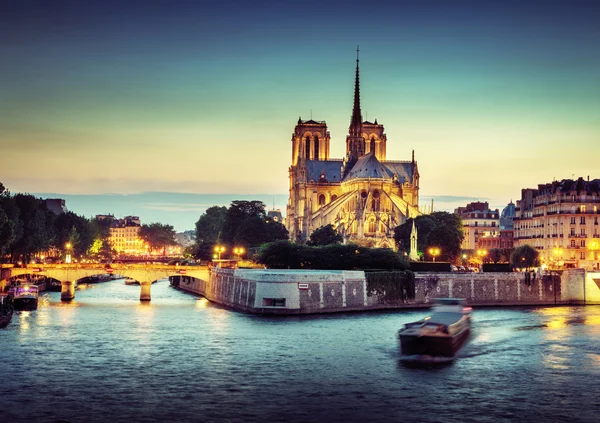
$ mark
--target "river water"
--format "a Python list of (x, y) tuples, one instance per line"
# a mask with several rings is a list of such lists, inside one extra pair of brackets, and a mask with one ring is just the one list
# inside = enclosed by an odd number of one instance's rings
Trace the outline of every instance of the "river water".
[(44, 293), (37, 311), (18, 313), (0, 336), (0, 422), (105, 422), (171, 421), (208, 422), (373, 422), (411, 421), (430, 422), (600, 422), (600, 307), (557, 307), (473, 310), (474, 333), (451, 366), (424, 368), (407, 367), (400, 363), (396, 333), (403, 323), (423, 317), (427, 311), (397, 311), (293, 317), (263, 317), (235, 312), (170, 287), (165, 280), (152, 285), (152, 301), (148, 305), (139, 303), (139, 286), (127, 286), (120, 280), (77, 289), (75, 302), (60, 303), (60, 293)]

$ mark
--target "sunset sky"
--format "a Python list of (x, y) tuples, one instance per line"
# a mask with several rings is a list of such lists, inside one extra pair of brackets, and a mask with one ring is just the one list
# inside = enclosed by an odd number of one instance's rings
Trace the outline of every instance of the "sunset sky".
[(384, 124), (388, 140), (387, 159), (409, 160), (413, 148), (419, 165), (421, 195), (484, 198), (504, 204), (518, 197), (522, 188), (574, 176), (600, 178), (600, 1), (374, 1), (370, 2), (286, 1), (55, 1), (1, 0), (0, 9), (0, 181), (12, 192), (67, 194), (134, 194), (147, 192), (286, 195), (291, 154), (291, 134), (299, 117), (327, 121), (332, 138), (330, 156), (342, 158), (351, 115), (356, 45), (360, 45), (362, 117)]

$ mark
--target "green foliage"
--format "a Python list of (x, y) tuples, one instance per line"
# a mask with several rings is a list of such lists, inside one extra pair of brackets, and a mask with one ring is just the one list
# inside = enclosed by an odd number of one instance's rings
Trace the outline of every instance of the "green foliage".
[(376, 294), (382, 303), (387, 304), (402, 303), (415, 298), (415, 277), (413, 272), (409, 270), (403, 271), (381, 272), (365, 272), (365, 276), (367, 281), (367, 292), (369, 296)]
[(460, 254), (460, 246), (464, 237), (462, 227), (462, 222), (459, 216), (445, 212), (435, 212), (429, 215), (423, 215), (413, 218), (408, 219), (405, 223), (395, 228), (394, 238), (397, 246), (401, 249), (408, 252), (413, 221), (414, 220), (418, 235), (417, 244), (417, 249), (422, 252), (425, 252), (425, 257), (428, 257), (427, 251), (432, 247), (436, 247), (440, 249), (440, 256), (436, 260), (454, 261)]
[(320, 227), (313, 231), (308, 242), (308, 245), (313, 246), (322, 246), (331, 244), (342, 243), (343, 239), (342, 235), (337, 232), (334, 228), (332, 224), (328, 224), (328, 225)]
[(219, 240), (221, 232), (224, 226), (227, 215), (227, 207), (211, 206), (213, 207), (208, 208), (205, 213), (201, 215), (199, 219), (196, 223), (196, 239), (198, 244), (205, 243), (209, 243), (216, 244)]
[(73, 254), (77, 256), (84, 256), (94, 241), (94, 228), (89, 220), (72, 212), (67, 212), (56, 216), (54, 225), (56, 234), (54, 245), (58, 250), (64, 250), (67, 243), (71, 244)]
[[(238, 233), (238, 231), (243, 224), (245, 220), (255, 218), (266, 219), (265, 203), (259, 201), (233, 201), (227, 211), (227, 213), (221, 236), (221, 241), (228, 245), (232, 245), (236, 242), (238, 238), (245, 238), (245, 236)], [(252, 244), (256, 246), (260, 244)], [(250, 225), (252, 229), (254, 228)]]
[(538, 250), (533, 247), (529, 245), (524, 245), (515, 249), (511, 255), (510, 260), (511, 265), (516, 268), (529, 270), (531, 268), (540, 266), (539, 255)]
[(278, 241), (264, 245), (259, 251), (257, 261), (271, 268), (278, 268), (336, 270), (378, 269), (397, 270), (403, 270), (408, 268), (408, 263), (399, 255), (388, 249), (368, 248), (351, 244), (347, 245), (333, 244), (318, 247), (295, 244), (288, 241)]
[(163, 250), (163, 255), (166, 246), (172, 245), (176, 245), (175, 234), (176, 234), (173, 226), (159, 223), (152, 223), (148, 225), (145, 224), (140, 227), (139, 237), (147, 243), (151, 250)]
[(489, 259), (495, 264), (501, 261), (503, 256), (502, 250), (498, 248), (494, 248), (489, 251)]
[(14, 261), (19, 260), (28, 262), (33, 255), (40, 252), (48, 250), (53, 243), (55, 236), (54, 225), (55, 215), (46, 208), (44, 201), (31, 195), (25, 194), (16, 194), (13, 198), (15, 204), (18, 210), (19, 219), (22, 225), (22, 235), (15, 239), (11, 248)]

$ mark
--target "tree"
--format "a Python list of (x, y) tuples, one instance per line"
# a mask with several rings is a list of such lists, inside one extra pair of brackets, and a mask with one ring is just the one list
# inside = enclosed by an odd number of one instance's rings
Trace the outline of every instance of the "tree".
[[(246, 219), (258, 217), (264, 220), (266, 219), (265, 203), (258, 201), (233, 201), (228, 210), (221, 234), (221, 242), (232, 245), (236, 240), (236, 235), (238, 230)], [(255, 243), (255, 245), (259, 245), (261, 243)]]
[(18, 215), (22, 225), (22, 236), (16, 239), (11, 248), (12, 257), (13, 261), (21, 260), (24, 262), (29, 262), (32, 256), (37, 253), (48, 250), (53, 243), (55, 237), (54, 226), (55, 215), (48, 210), (43, 200), (27, 194), (16, 194), (13, 199), (19, 211)]
[(197, 244), (206, 243), (215, 243), (219, 241), (221, 232), (225, 223), (227, 216), (227, 207), (211, 206), (213, 207), (208, 208), (205, 213), (201, 215), (199, 219), (196, 223), (196, 236)]
[(165, 254), (166, 247), (170, 245), (176, 245), (175, 234), (176, 234), (173, 226), (159, 223), (152, 223), (148, 225), (144, 224), (140, 227), (139, 237), (147, 243), (152, 251), (163, 249), (162, 250), (164, 256)]
[(462, 238), (458, 236), (452, 226), (442, 224), (438, 224), (427, 234), (425, 250), (427, 252), (431, 248), (439, 248), (439, 259), (445, 261), (453, 261), (460, 255)]
[(56, 236), (54, 246), (60, 250), (64, 250), (66, 243), (70, 244), (74, 255), (79, 256), (85, 255), (94, 242), (94, 229), (89, 220), (72, 212), (66, 212), (57, 216), (55, 220), (55, 228)]
[(460, 255), (460, 246), (464, 237), (462, 229), (462, 222), (459, 216), (446, 212), (435, 212), (429, 215), (423, 215), (419, 216), (414, 219), (408, 219), (405, 223), (395, 228), (394, 234), (394, 238), (398, 247), (406, 251), (410, 244), (410, 236), (412, 229), (413, 220), (418, 233), (418, 241), (417, 250), (426, 252), (431, 247), (436, 247), (440, 249), (440, 259), (454, 261)]
[(332, 224), (328, 224), (328, 225), (320, 227), (313, 231), (308, 242), (308, 245), (315, 246), (320, 246), (339, 243), (343, 243), (343, 238), (334, 228)]
[(538, 267), (540, 263), (539, 258), (539, 252), (533, 247), (529, 245), (524, 245), (515, 249), (511, 255), (510, 260), (511, 265), (516, 268), (524, 269), (528, 272), (531, 268)]
[(489, 250), (489, 257), (491, 261), (495, 264), (501, 261), (502, 259), (503, 254), (501, 249), (497, 248), (496, 248)]

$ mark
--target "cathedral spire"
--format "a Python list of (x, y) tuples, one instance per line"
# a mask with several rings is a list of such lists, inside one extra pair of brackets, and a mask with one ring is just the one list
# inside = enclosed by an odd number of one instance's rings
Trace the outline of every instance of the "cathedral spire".
[(355, 76), (354, 103), (351, 121), (349, 130), (349, 134), (351, 137), (356, 136), (362, 136), (362, 118), (360, 106), (360, 96), (359, 73), (359, 49), (357, 45), (356, 73)]

